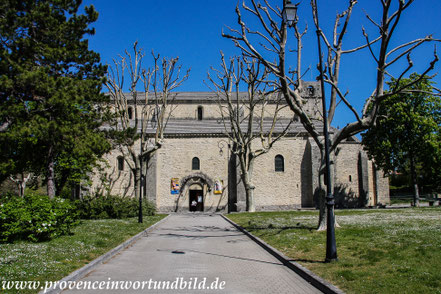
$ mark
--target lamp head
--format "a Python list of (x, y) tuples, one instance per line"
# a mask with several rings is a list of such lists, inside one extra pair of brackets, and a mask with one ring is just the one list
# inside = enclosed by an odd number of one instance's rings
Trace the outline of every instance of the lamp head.
[(291, 27), (295, 24), (297, 16), (297, 8), (298, 4), (291, 4), (293, 3), (289, 0), (287, 0), (285, 3), (282, 13), (283, 19), (283, 21), (287, 23), (287, 25)]

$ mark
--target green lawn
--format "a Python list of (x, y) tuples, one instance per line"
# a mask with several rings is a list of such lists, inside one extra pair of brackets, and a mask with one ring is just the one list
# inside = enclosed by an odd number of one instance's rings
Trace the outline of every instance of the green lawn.
[[(81, 224), (73, 229), (73, 235), (60, 237), (47, 242), (35, 243), (21, 241), (11, 244), (0, 244), (0, 283), (3, 281), (30, 281), (32, 280), (41, 281), (43, 285), (45, 281), (55, 281), (60, 279), (77, 269), (81, 267), (125, 241), (161, 219), (165, 217), (165, 215), (152, 216), (144, 217), (144, 223), (141, 224), (137, 223), (137, 218), (124, 219), (120, 220), (111, 219), (107, 220), (83, 220)], [(6, 292), (2, 289), (0, 293), (36, 293), (39, 291), (17, 291), (7, 290)]]
[(227, 215), (228, 217), (285, 254), (348, 293), (441, 293), (441, 208), (417, 208), (381, 210), (337, 210), (336, 218), (341, 228), (336, 229), (337, 252), (339, 260), (334, 263), (324, 263), (325, 252), (326, 232), (316, 232), (318, 213), (314, 211), (244, 213)]

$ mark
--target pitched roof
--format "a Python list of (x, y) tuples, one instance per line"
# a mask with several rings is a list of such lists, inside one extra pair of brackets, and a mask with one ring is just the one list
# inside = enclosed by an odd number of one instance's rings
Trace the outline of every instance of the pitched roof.
[[(230, 124), (227, 120), (224, 124), (221, 119), (209, 119), (205, 120), (185, 119), (170, 119), (166, 126), (165, 133), (166, 136), (220, 136), (230, 129)], [(306, 134), (306, 130), (300, 122), (292, 122), (288, 131), (288, 135), (293, 135)], [(281, 133), (289, 123), (289, 119), (279, 119), (274, 128), (274, 133)], [(270, 131), (272, 124), (272, 120), (266, 119), (263, 123), (263, 130), (265, 133)], [(155, 131), (155, 127), (154, 123), (149, 122), (149, 127), (146, 132), (152, 135)], [(260, 122), (256, 121), (254, 124), (254, 132), (257, 133), (260, 131)], [(322, 123), (318, 121), (313, 124), (315, 124), (317, 128), (321, 133)], [(247, 130), (247, 123), (245, 122), (241, 124), (241, 130)], [(141, 132), (141, 126), (138, 127), (138, 132)], [(109, 126), (103, 128), (109, 130)]]

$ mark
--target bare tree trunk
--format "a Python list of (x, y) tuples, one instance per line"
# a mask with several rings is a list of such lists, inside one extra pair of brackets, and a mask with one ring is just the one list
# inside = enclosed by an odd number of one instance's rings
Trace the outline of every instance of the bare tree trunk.
[[(319, 175), (319, 220), (317, 229), (318, 231), (322, 231), (326, 230), (327, 224), (327, 216), (326, 201), (325, 196), (326, 198), (326, 186), (324, 180), (325, 176), (324, 173), (320, 172)], [(322, 160), (322, 163), (320, 167), (320, 171), (324, 170), (324, 165)]]
[[(246, 211), (249, 212), (255, 212), (254, 195), (254, 191), (255, 187), (252, 183), (252, 177), (254, 162), (254, 158), (249, 149), (248, 155), (242, 154), (243, 157), (247, 157), (248, 158), (247, 162), (245, 159), (240, 160), (241, 173), (241, 177), (244, 185), (245, 186), (246, 200)], [(251, 149), (250, 146), (248, 147)]]
[(24, 197), (26, 183), (23, 181), (21, 181), (18, 185), (19, 191), (19, 195), (20, 197)]
[[(319, 172), (319, 190), (320, 188), (319, 197), (319, 221), (317, 231), (323, 231), (327, 229), (327, 215), (326, 194), (325, 176), (324, 172)], [(330, 185), (332, 193), (335, 198), (334, 190), (335, 184), (335, 180), (333, 171), (334, 165), (333, 167), (334, 158), (331, 158), (331, 168), (330, 166), (331, 174), (330, 178), (331, 180)], [(325, 162), (323, 159), (320, 167), (320, 171), (325, 171)], [(340, 227), (337, 221), (334, 216), (334, 222), (335, 220), (334, 227)]]
[(242, 172), (242, 180), (245, 188), (246, 200), (246, 211), (249, 212), (255, 212), (254, 195), (254, 191), (255, 187), (251, 182), (251, 177), (249, 171), (244, 171), (246, 172)]
[(131, 157), (133, 161), (133, 165), (131, 166), (131, 170), (133, 175), (135, 198), (135, 199), (139, 199), (141, 182), (141, 173), (140, 160), (139, 155), (136, 154), (133, 148), (130, 148), (129, 151)]
[(418, 182), (415, 164), (413, 154), (410, 154), (410, 168), (411, 176), (413, 191), (414, 203), (415, 207), (419, 207), (420, 206), (419, 201), (419, 191)]
[(255, 212), (254, 194), (254, 190), (255, 188), (252, 184), (248, 184), (246, 187), (246, 210), (249, 212)]
[(19, 184), (19, 188), (20, 196), (23, 197), (24, 197), (26, 187), (27, 183), (27, 181), (31, 178), (31, 174), (30, 172), (26, 178), (22, 172), (21, 176), (22, 178)]
[(52, 145), (49, 149), (47, 171), (47, 193), (50, 199), (54, 198), (56, 193), (55, 184), (55, 172), (54, 159), (53, 148)]

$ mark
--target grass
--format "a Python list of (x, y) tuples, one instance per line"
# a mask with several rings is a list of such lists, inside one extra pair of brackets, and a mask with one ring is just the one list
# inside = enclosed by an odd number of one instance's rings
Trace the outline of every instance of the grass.
[[(392, 197), (391, 195), (390, 203), (391, 205), (396, 204), (409, 204), (413, 203), (413, 199), (414, 200), (412, 195), (408, 196), (401, 196), (397, 197), (397, 196)], [(427, 203), (430, 201), (425, 198), (425, 195), (421, 195), (419, 201), (421, 203)]]
[[(83, 266), (163, 218), (166, 215), (146, 216), (142, 224), (137, 223), (137, 218), (124, 219), (120, 220), (111, 219), (103, 220), (83, 220), (81, 224), (73, 229), (73, 235), (63, 236), (46, 242), (34, 243), (22, 241), (10, 244), (0, 244), (0, 281), (40, 281), (43, 286), (45, 281), (55, 281), (60, 279), (77, 269)], [(4, 292), (4, 290), (0, 290), (1, 293), (38, 293), (34, 290)]]
[(337, 250), (339, 261), (331, 263), (324, 263), (326, 243), (326, 232), (319, 232), (315, 230), (319, 213), (312, 211), (245, 213), (228, 215), (228, 217), (285, 254), (348, 293), (441, 293), (441, 208), (418, 208), (379, 210), (336, 210), (336, 218), (341, 228), (336, 229)]

